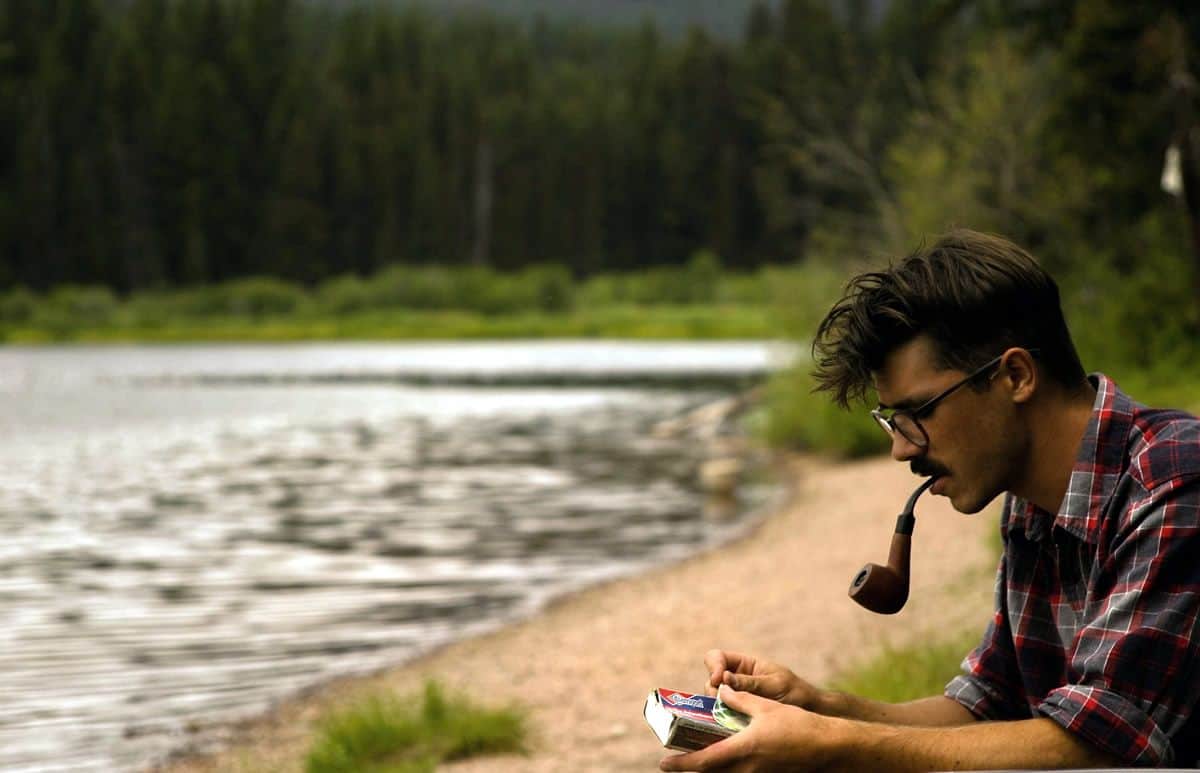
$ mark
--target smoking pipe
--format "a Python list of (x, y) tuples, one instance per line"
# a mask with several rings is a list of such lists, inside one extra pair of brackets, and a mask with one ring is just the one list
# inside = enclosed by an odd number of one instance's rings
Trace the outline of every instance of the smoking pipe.
[(867, 609), (880, 614), (894, 614), (902, 609), (908, 599), (910, 572), (911, 537), (915, 523), (914, 509), (916, 501), (935, 481), (937, 477), (930, 477), (915, 490), (908, 500), (904, 510), (898, 517), (890, 547), (887, 566), (868, 563), (855, 576), (848, 591), (850, 598)]

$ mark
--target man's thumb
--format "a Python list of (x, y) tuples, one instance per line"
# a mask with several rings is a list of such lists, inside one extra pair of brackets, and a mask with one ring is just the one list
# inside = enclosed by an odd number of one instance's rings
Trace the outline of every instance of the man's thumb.
[(772, 701), (749, 692), (738, 691), (727, 685), (721, 685), (718, 691), (718, 698), (727, 706), (750, 716), (754, 716), (764, 705)]

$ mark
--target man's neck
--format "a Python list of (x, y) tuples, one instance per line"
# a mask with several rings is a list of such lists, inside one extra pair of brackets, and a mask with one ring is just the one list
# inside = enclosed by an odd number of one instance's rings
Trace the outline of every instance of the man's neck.
[(1096, 392), (1089, 382), (1086, 389), (1070, 393), (1058, 391), (1046, 395), (1044, 399), (1030, 406), (1031, 445), (1025, 480), (1013, 489), (1013, 493), (1049, 513), (1057, 513), (1065, 496), (1083, 437), (1091, 417)]

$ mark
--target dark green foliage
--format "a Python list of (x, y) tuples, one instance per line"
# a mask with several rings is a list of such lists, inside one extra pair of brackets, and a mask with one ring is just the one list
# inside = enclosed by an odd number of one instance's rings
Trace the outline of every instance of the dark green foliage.
[(38, 306), (38, 298), (26, 288), (18, 287), (0, 295), (0, 324), (24, 324), (32, 321)]
[[(216, 283), (267, 275), (311, 285), (348, 272), (363, 277), (393, 264), (466, 264), (508, 270), (553, 263), (574, 274), (685, 263), (697, 249), (712, 247), (734, 267), (754, 267), (772, 255), (794, 257), (785, 246), (767, 244), (754, 173), (758, 163), (756, 119), (745, 108), (753, 87), (740, 63), (740, 46), (694, 31), (679, 43), (662, 38), (654, 26), (598, 31), (545, 17), (533, 22), (484, 14), (447, 15), (377, 3), (316, 5), (295, 0), (64, 0), (48, 3), (0, 1), (0, 95), (12, 108), (0, 121), (0, 287), (24, 285), (41, 292), (64, 283), (108, 285), (118, 292)], [(562, 278), (543, 272), (543, 287), (530, 302), (547, 309), (567, 306)], [(496, 300), (497, 311), (516, 302)]]
[[(735, 270), (800, 259), (817, 248), (844, 254), (901, 250), (943, 224), (980, 225), (1017, 236), (1057, 270), (1071, 271), (1096, 251), (1108, 251), (1111, 270), (1130, 273), (1137, 263), (1134, 226), (1148, 218), (1184, 223), (1184, 209), (1156, 185), (1164, 151), (1196, 117), (1195, 50), (1200, 14), (1179, 4), (1060, 0), (1035, 6), (932, 0), (885, 4), (849, 0), (659, 3), (641, 26), (585, 27), (581, 22), (618, 9), (598, 0), (529, 19), (540, 0), (461, 1), (456, 7), (488, 7), (503, 13), (443, 13), (450, 5), (397, 2), (313, 3), (300, 0), (56, 0), (1, 0), (0, 5), (0, 98), (13, 108), (0, 117), (0, 287), (104, 284), (120, 293), (271, 276), (312, 286), (338, 275), (368, 276), (391, 265), (472, 265), (509, 271), (553, 262), (579, 277), (612, 270), (684, 266), (697, 251), (710, 250)], [(652, 21), (686, 13), (704, 19), (718, 11), (739, 21), (740, 36), (713, 36), (700, 27), (669, 37)], [(703, 299), (710, 290), (673, 284), (660, 295), (670, 303)], [(561, 305), (564, 295), (548, 290), (521, 304)], [(1189, 232), (1176, 226), (1175, 254), (1188, 255)], [(1194, 258), (1186, 280), (1200, 287)], [(496, 311), (519, 304), (494, 300)]]
[(565, 268), (554, 266), (533, 266), (518, 272), (498, 272), (485, 267), (462, 267), (451, 269), (446, 267), (393, 265), (367, 281), (344, 277), (322, 286), (319, 296), (329, 309), (346, 311), (365, 308), (470, 310), (490, 314), (507, 314), (537, 311), (566, 311), (573, 303), (574, 283)]
[[(263, 276), (186, 289), (141, 291), (119, 301), (108, 288), (66, 286), (42, 297), (22, 287), (0, 294), (0, 340), (127, 340), (142, 337), (176, 340), (198, 334), (202, 339), (337, 337), (414, 337), (423, 334), (437, 338), (531, 336), (562, 335), (622, 335), (653, 338), (769, 336), (765, 311), (788, 298), (779, 288), (797, 285), (809, 272), (774, 267), (751, 274), (725, 273), (714, 255), (700, 253), (686, 266), (574, 280), (563, 266), (541, 265), (507, 273), (473, 265), (456, 267), (392, 265), (367, 278), (345, 275), (328, 280), (309, 290), (298, 284)], [(268, 333), (255, 332), (255, 323), (272, 323)]]
[(222, 288), (223, 292), (214, 298), (220, 305), (218, 311), (227, 315), (257, 318), (294, 313), (306, 302), (307, 296), (303, 288), (282, 280), (266, 277), (243, 279), (228, 283)]
[(55, 319), (60, 319), (79, 326), (104, 325), (112, 321), (117, 310), (117, 302), (112, 292), (107, 287), (63, 285), (57, 288), (48, 296), (43, 312)]
[(823, 453), (839, 458), (856, 458), (883, 453), (890, 447), (890, 440), (865, 409), (849, 411), (842, 410), (825, 395), (812, 392), (813, 385), (804, 368), (797, 368), (774, 376), (768, 385), (766, 420), (762, 430), (765, 440), (773, 446)]
[(162, 322), (181, 319), (216, 319), (229, 317), (253, 319), (293, 314), (305, 308), (309, 302), (308, 293), (300, 286), (275, 278), (259, 277), (236, 280), (222, 284), (184, 290), (152, 292), (136, 295), (127, 303), (135, 319), (152, 322)]
[(315, 295), (318, 306), (323, 310), (333, 314), (353, 313), (370, 308), (374, 305), (374, 295), (370, 286), (367, 282), (353, 275), (337, 277), (324, 281), (316, 288)]
[[(539, 16), (560, 21), (580, 21), (608, 27), (634, 26), (650, 18), (670, 36), (681, 36), (694, 26), (700, 26), (713, 35), (727, 39), (738, 38), (744, 29), (743, 19), (758, 0), (684, 0), (680, 2), (665, 2), (654, 0), (387, 0), (397, 7), (416, 7), (446, 14), (461, 14), (481, 11), (502, 14), (516, 18), (527, 18)], [(779, 0), (770, 0), (770, 5), (779, 6)], [(325, 2), (339, 2), (343, 0), (325, 0)]]

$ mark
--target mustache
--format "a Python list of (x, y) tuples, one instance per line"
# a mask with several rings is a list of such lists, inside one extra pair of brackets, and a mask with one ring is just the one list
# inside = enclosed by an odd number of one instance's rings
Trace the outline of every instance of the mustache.
[(922, 477), (941, 477), (950, 475), (948, 470), (935, 462), (927, 460), (915, 460), (910, 463), (910, 468), (913, 474)]

